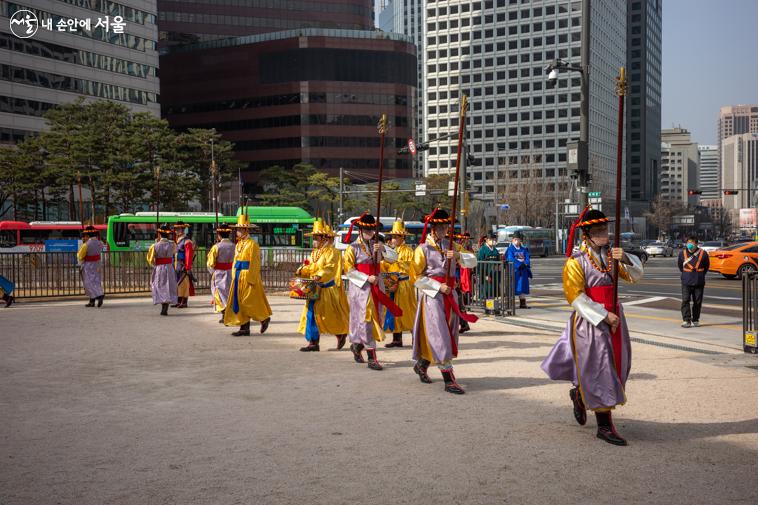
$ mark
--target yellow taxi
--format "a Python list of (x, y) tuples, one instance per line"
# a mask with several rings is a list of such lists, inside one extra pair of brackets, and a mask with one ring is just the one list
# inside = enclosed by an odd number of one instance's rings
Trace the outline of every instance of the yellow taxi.
[(743, 273), (751, 271), (758, 271), (758, 241), (736, 244), (709, 252), (710, 270), (716, 272), (721, 273), (725, 278), (732, 279), (736, 277), (742, 278)]

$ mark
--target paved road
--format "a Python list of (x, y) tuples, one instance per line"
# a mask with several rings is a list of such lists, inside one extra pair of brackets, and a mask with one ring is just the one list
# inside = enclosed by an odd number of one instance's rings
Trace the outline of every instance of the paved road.
[(103, 309), (84, 309), (84, 301), (19, 305), (0, 311), (0, 500), (3, 505), (53, 504), (72, 505), (309, 504), (666, 504), (756, 503), (755, 464), (758, 459), (758, 404), (754, 401), (758, 378), (755, 357), (737, 353), (707, 355), (651, 345), (635, 345), (633, 371), (627, 390), (628, 402), (615, 416), (620, 430), (631, 440), (628, 448), (613, 447), (595, 439), (593, 422), (582, 428), (573, 423), (566, 384), (549, 382), (538, 366), (556, 339), (557, 331), (540, 332), (484, 319), (462, 340), (456, 375), (469, 393), (459, 398), (443, 392), (438, 372), (431, 373), (435, 384), (421, 385), (413, 373), (408, 349), (379, 350), (387, 370), (376, 373), (352, 362), (349, 352), (298, 353), (303, 341), (294, 331), (301, 304), (272, 296), (274, 318), (268, 334), (235, 340), (196, 297), (191, 308), (162, 318), (147, 299), (107, 300)]
[[(681, 284), (675, 258), (651, 258), (645, 266), (645, 276), (639, 283), (632, 285), (621, 282), (620, 287), (620, 297), (632, 329), (646, 335), (665, 336), (686, 342), (704, 342), (736, 349), (742, 349), (742, 310), (741, 283), (736, 280), (728, 280), (716, 274), (708, 274), (700, 328), (684, 329), (680, 327), (681, 322), (680, 301)], [(565, 259), (560, 257), (536, 258), (533, 264), (532, 292), (530, 298), (531, 311), (517, 311), (520, 318), (563, 325), (567, 319), (570, 309), (563, 295), (561, 279), (562, 270)]]

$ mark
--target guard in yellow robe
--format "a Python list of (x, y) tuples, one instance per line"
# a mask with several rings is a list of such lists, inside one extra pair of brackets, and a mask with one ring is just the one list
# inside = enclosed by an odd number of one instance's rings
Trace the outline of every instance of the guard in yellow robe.
[(229, 326), (240, 326), (239, 330), (231, 334), (235, 336), (250, 336), (250, 319), (261, 322), (260, 334), (264, 333), (268, 328), (272, 312), (266, 297), (262, 282), (261, 273), (260, 249), (258, 244), (250, 237), (249, 232), (256, 226), (250, 223), (248, 215), (242, 213), (238, 218), (238, 222), (235, 226), (238, 239), (235, 250), (230, 297), (224, 313), (224, 325)]
[(405, 243), (405, 239), (409, 234), (406, 230), (404, 221), (398, 220), (393, 223), (392, 230), (386, 234), (389, 238), (389, 246), (397, 255), (396, 260), (391, 263), (387, 261), (382, 261), (382, 272), (385, 277), (385, 286), (392, 300), (402, 309), (403, 313), (402, 317), (396, 317), (389, 311), (385, 312), (384, 331), (393, 334), (393, 340), (384, 346), (388, 348), (403, 347), (402, 334), (413, 329), (417, 304), (416, 291), (414, 285), (415, 279), (412, 269), (412, 265), (414, 254), (414, 249)]
[(324, 224), (322, 220), (317, 220), (314, 225), (312, 234), (314, 242), (314, 248), (305, 264), (298, 268), (296, 276), (317, 281), (318, 299), (307, 301), (301, 316), (298, 332), (304, 335), (308, 342), (307, 346), (300, 348), (300, 351), (307, 352), (319, 351), (320, 333), (329, 333), (337, 336), (337, 350), (345, 346), (348, 330), (349, 311), (345, 291), (342, 285), (342, 260), (340, 252), (333, 245), (334, 234), (329, 226)]

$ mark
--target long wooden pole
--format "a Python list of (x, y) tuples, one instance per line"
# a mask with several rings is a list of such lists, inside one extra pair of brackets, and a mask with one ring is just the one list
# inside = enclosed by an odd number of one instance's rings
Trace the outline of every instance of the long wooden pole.
[(156, 197), (156, 237), (158, 234), (158, 230), (160, 227), (160, 187), (159, 183), (160, 179), (160, 167), (155, 165), (154, 170), (155, 179)]
[(214, 155), (214, 140), (215, 139), (211, 138), (211, 180), (212, 192), (213, 208), (215, 215), (215, 220), (216, 230), (219, 226), (219, 221), (217, 199), (217, 190), (216, 186), (217, 182), (217, 173), (218, 171)]
[[(468, 98), (464, 93), (461, 98), (459, 116), (459, 127), (457, 153), (452, 201), (451, 222), (449, 233), (448, 250), (453, 250), (456, 216), (456, 206), (458, 198), (458, 193), (460, 170), (464, 142), (465, 130), (466, 114), (468, 106)], [(450, 281), (451, 269), (449, 268), (446, 274), (446, 284)]]
[(82, 231), (84, 230), (84, 225), (83, 202), (82, 190), (81, 179), (81, 174), (78, 170), (76, 174), (77, 179), (79, 199), (79, 205), (80, 219)]
[[(377, 128), (380, 138), (379, 172), (378, 186), (377, 191), (377, 209), (376, 213), (377, 233), (375, 240), (378, 240), (378, 234), (381, 227), (381, 222), (380, 218), (381, 212), (381, 201), (383, 177), (384, 157), (385, 137), (388, 130), (387, 114), (382, 114), (379, 121)], [(378, 253), (374, 253), (374, 263), (379, 264), (379, 257)]]
[[(616, 181), (614, 241), (614, 247), (620, 247), (621, 221), (621, 198), (624, 130), (624, 98), (626, 94), (626, 88), (625, 69), (621, 66), (616, 85), (616, 92), (618, 96), (618, 121)], [(617, 312), (618, 298), (619, 260), (613, 260), (613, 302), (614, 312)]]

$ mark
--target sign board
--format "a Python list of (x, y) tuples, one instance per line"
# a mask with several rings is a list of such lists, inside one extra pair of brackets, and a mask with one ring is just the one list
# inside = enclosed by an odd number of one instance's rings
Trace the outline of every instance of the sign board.
[(569, 216), (578, 216), (579, 214), (579, 204), (576, 204), (573, 203), (569, 204), (564, 204), (564, 215)]
[(758, 209), (754, 208), (742, 208), (739, 212), (739, 228), (753, 228), (758, 227)]
[(571, 164), (578, 164), (578, 147), (573, 147), (568, 149), (568, 163)]
[(455, 183), (454, 181), (449, 181), (448, 186), (448, 196), (453, 196), (454, 193)]
[(52, 240), (45, 240), (45, 252), (77, 252), (79, 247), (80, 241), (76, 239), (66, 239), (58, 240), (54, 239)]
[(624, 219), (628, 221), (631, 219), (629, 207), (625, 207), (624, 212)]
[(589, 192), (588, 194), (588, 198), (600, 198), (601, 196), (601, 192)]
[(426, 184), (423, 184), (417, 183), (415, 187), (415, 196), (426, 196), (426, 192), (427, 188)]
[(500, 210), (508, 210), (510, 209), (510, 205), (506, 203), (507, 204), (502, 204), (499, 206)]
[(695, 216), (693, 215), (681, 215), (679, 216), (673, 216), (672, 222), (675, 224), (686, 225), (694, 225), (695, 221)]
[(415, 155), (416, 153), (417, 152), (415, 143), (413, 139), (411, 138), (409, 138), (407, 143), (408, 145), (409, 150), (412, 155)]

